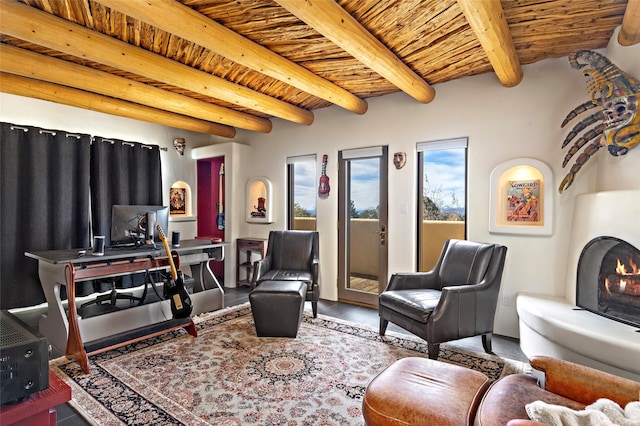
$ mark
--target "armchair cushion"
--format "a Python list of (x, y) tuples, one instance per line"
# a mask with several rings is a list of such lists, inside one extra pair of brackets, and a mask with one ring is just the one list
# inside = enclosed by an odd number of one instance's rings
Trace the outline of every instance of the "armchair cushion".
[(309, 284), (314, 281), (313, 274), (309, 271), (290, 270), (282, 269), (272, 269), (267, 271), (261, 275), (259, 281), (303, 281)]
[(412, 289), (408, 290), (393, 290), (385, 292), (385, 306), (390, 309), (402, 312), (406, 316), (413, 320), (426, 324), (429, 317), (439, 302), (441, 297), (441, 291), (430, 289)]

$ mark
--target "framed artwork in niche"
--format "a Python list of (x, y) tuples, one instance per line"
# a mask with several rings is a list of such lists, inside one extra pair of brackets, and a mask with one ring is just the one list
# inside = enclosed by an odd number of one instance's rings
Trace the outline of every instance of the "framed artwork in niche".
[(182, 215), (186, 214), (186, 188), (181, 188), (175, 187), (170, 189), (170, 215)]
[(490, 181), (490, 220), (489, 229), (491, 233), (543, 235), (552, 235), (553, 200), (552, 187), (552, 173), (549, 167), (541, 161), (529, 158), (519, 158), (502, 163), (495, 167), (491, 174)]

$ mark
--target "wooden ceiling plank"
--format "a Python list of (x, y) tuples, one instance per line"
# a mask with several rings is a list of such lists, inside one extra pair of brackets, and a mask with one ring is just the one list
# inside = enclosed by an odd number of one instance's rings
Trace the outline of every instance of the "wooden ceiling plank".
[(101, 71), (0, 43), (1, 71), (75, 88), (160, 109), (209, 121), (259, 132), (267, 133), (271, 131), (272, 126), (269, 120), (201, 101)]
[(196, 132), (210, 134), (232, 139), (236, 133), (234, 128), (216, 123), (212, 123), (165, 111), (112, 98), (29, 78), (6, 73), (0, 73), (0, 91), (6, 93), (43, 100), (99, 112), (163, 125)]
[(110, 37), (12, 0), (0, 0), (0, 32), (24, 40), (62, 52), (133, 73), (145, 77), (238, 105), (301, 124), (310, 125), (313, 121), (313, 113), (307, 110), (198, 70)]
[(275, 0), (283, 7), (364, 64), (373, 70), (400, 89), (420, 102), (427, 103), (432, 101), (435, 96), (435, 90), (425, 81), (408, 67), (401, 60), (345, 10), (334, 0)]
[(640, 0), (629, 0), (623, 18), (621, 29), (618, 35), (618, 42), (624, 46), (628, 46), (640, 43)]
[(506, 87), (513, 87), (519, 84), (524, 76), (500, 0), (456, 0), (462, 10), (471, 28), (475, 33), (499, 80)]
[(134, 18), (139, 19), (165, 31), (172, 33), (202, 46), (245, 66), (351, 111), (363, 115), (367, 109), (367, 103), (351, 93), (320, 77), (303, 67), (221, 25), (192, 9), (174, 0), (149, 0), (141, 1), (119, 0), (96, 0), (104, 5)]

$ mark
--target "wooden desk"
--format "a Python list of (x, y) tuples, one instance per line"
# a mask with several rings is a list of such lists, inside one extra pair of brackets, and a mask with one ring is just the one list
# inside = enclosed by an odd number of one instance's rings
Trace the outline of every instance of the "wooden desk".
[(71, 388), (53, 372), (49, 371), (49, 388), (33, 394), (27, 400), (17, 403), (7, 404), (0, 406), (0, 424), (4, 426), (55, 426), (57, 421), (57, 415), (55, 407), (69, 401), (72, 396)]
[[(71, 267), (77, 276), (72, 282), (130, 274), (137, 271), (168, 269), (168, 261), (163, 246), (156, 248), (106, 249), (104, 256), (93, 256), (89, 253), (80, 257), (79, 250), (57, 250), (25, 253), (26, 256), (38, 260), (39, 275), (48, 305), (48, 312), (39, 319), (39, 330), (47, 339), (52, 348), (52, 357), (64, 355), (77, 358), (82, 367), (87, 355), (102, 350), (100, 342), (109, 337), (152, 326), (161, 326), (150, 329), (146, 336), (189, 325), (190, 320), (172, 320), (169, 301), (159, 301), (87, 318), (78, 315), (77, 308), (66, 312), (60, 296), (60, 286), (69, 284)], [(196, 281), (194, 291), (190, 296), (193, 303), (193, 315), (224, 308), (224, 290), (211, 271), (208, 264), (210, 260), (222, 261), (224, 257), (224, 248), (228, 243), (213, 244), (207, 240), (182, 240), (180, 246), (171, 250), (179, 254), (180, 266), (195, 265), (190, 269)], [(70, 306), (75, 304), (74, 292), (67, 289)], [(77, 340), (89, 350), (77, 348)], [(109, 347), (117, 346), (117, 342), (110, 342)], [(72, 334), (70, 323), (74, 329)]]

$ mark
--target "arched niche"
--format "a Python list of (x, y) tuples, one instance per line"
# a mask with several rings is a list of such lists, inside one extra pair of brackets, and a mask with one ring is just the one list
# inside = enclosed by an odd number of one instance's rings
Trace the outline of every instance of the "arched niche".
[(171, 218), (188, 218), (193, 216), (191, 187), (185, 181), (176, 181), (171, 184), (169, 197), (170, 215)]
[(519, 158), (504, 162), (495, 167), (490, 176), (490, 220), (489, 229), (491, 233), (542, 235), (552, 235), (553, 201), (552, 188), (553, 178), (551, 169), (544, 163), (538, 160), (530, 158)]
[(272, 214), (273, 209), (272, 202), (272, 188), (271, 183), (266, 177), (255, 177), (250, 179), (249, 179), (246, 185), (246, 221), (252, 223), (273, 223)]

